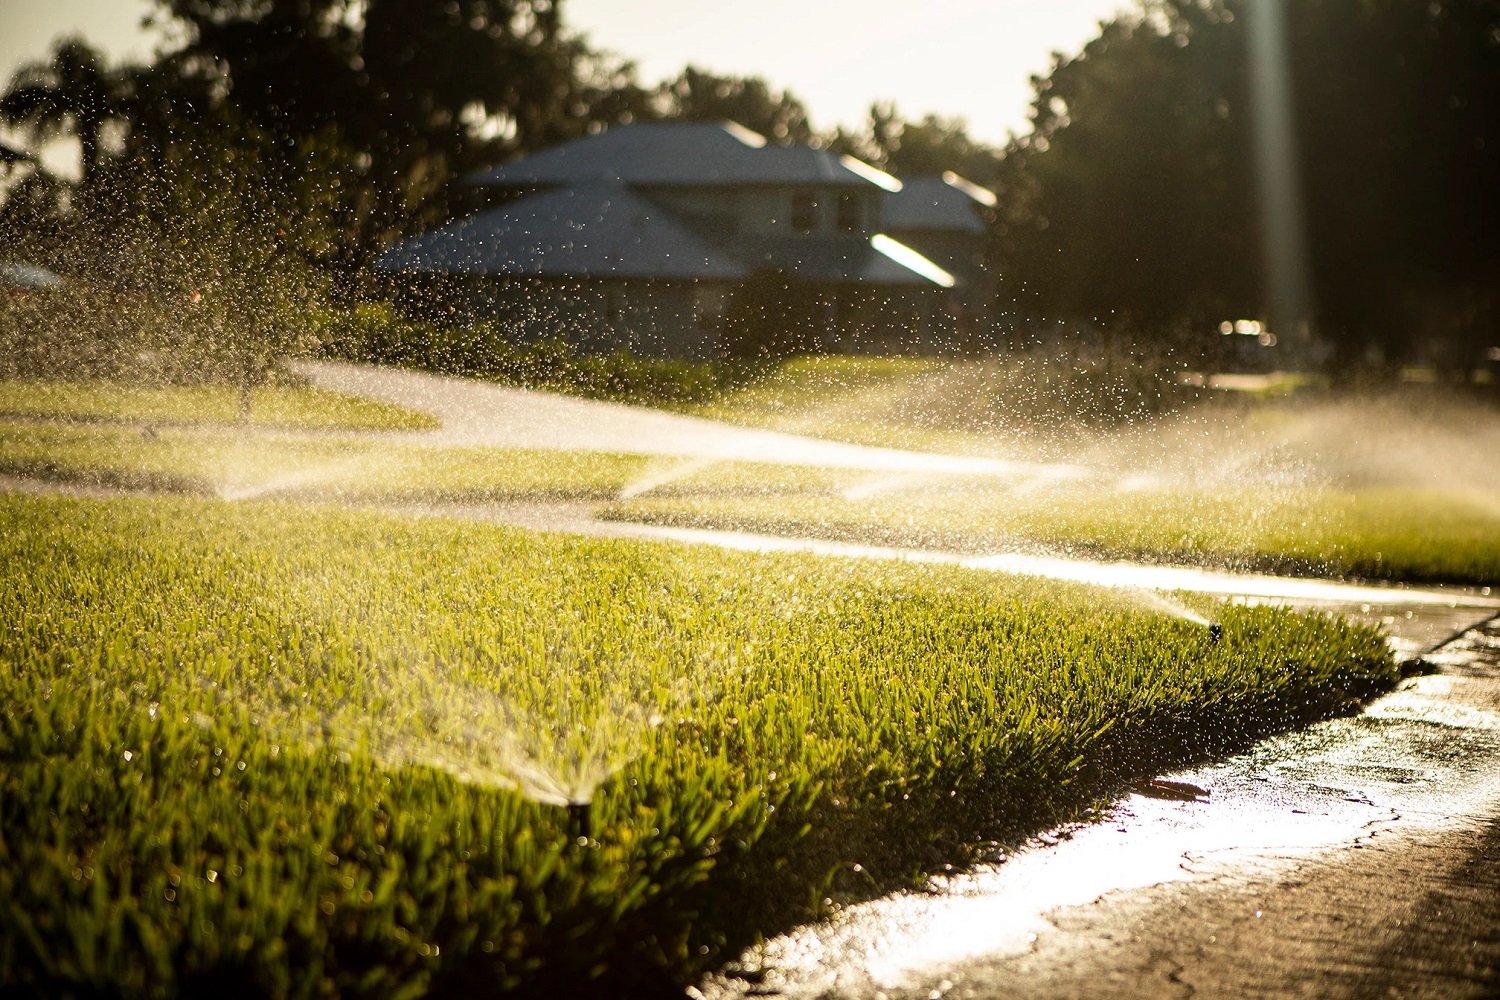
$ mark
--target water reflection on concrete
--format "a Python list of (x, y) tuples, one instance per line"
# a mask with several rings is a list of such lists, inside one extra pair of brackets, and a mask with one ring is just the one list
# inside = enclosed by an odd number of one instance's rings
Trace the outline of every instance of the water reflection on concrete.
[[(1161, 914), (1131, 900), (1158, 900), (1161, 887), (1178, 883), (1239, 901), (1268, 891), (1311, 861), (1336, 865), (1378, 836), (1386, 842), (1430, 845), (1437, 838), (1493, 826), (1500, 809), (1500, 632), (1492, 629), (1435, 655), (1444, 672), (1411, 679), (1356, 717), (1334, 720), (1262, 742), (1245, 754), (1173, 777), (1207, 788), (1212, 796), (1196, 801), (1167, 801), (1134, 794), (1117, 803), (1103, 821), (1041, 837), (1001, 864), (933, 882), (927, 892), (902, 893), (844, 909), (832, 921), (777, 938), (744, 957), (743, 967), (700, 984), (699, 993), (718, 999), (749, 994), (824, 998), (855, 997), (1111, 995), (1149, 995), (1164, 984), (1145, 967), (1117, 969), (1121, 912)], [(1415, 889), (1377, 875), (1368, 891), (1399, 903)], [(1193, 906), (1216, 913), (1213, 896), (1207, 903), (1172, 897), (1168, 910)], [(1421, 877), (1423, 855), (1409, 851), (1407, 877)], [(1467, 928), (1455, 926), (1454, 948), (1464, 948)], [(1435, 851), (1433, 864), (1462, 864)], [(1045, 946), (1048, 962), (1030, 961)], [(1183, 928), (1162, 926), (1159, 933), (1180, 933)]]

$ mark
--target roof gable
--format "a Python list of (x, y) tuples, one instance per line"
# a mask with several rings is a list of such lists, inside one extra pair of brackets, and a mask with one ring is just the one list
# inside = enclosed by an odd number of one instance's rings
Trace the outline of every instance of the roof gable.
[(695, 279), (743, 279), (748, 273), (738, 261), (714, 248), (650, 202), (618, 184), (590, 183), (531, 195), (401, 241), (381, 255), (376, 265), (379, 270), (549, 277)]
[(940, 176), (933, 175), (916, 177), (905, 180), (902, 189), (887, 196), (882, 219), (884, 226), (892, 231), (909, 230), (946, 230), (981, 234), (986, 228), (980, 212), (996, 204), (994, 194), (950, 171)]
[(557, 186), (604, 181), (638, 186), (795, 185), (859, 186), (872, 183), (895, 191), (901, 183), (864, 163), (808, 146), (769, 144), (763, 137), (734, 123), (653, 122), (619, 126), (542, 151), (502, 166), (468, 176), (464, 182), (476, 186)]

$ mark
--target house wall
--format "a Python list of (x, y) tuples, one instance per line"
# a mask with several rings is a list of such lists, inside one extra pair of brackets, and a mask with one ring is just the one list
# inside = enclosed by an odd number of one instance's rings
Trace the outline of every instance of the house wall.
[[(516, 343), (559, 338), (582, 350), (602, 352), (624, 348), (643, 356), (697, 358), (718, 356), (723, 315), (736, 306), (737, 282), (722, 280), (568, 279), (490, 275), (403, 276), (397, 302), (404, 312), (446, 322), (496, 321)], [(869, 234), (877, 229), (885, 193), (874, 187), (808, 186), (793, 187), (657, 188), (638, 192), (711, 240), (731, 246), (744, 260), (773, 262), (796, 275), (803, 247), (812, 261), (865, 251)], [(818, 304), (812, 309), (816, 343), (826, 350), (856, 353), (934, 353), (954, 350), (979, 312), (967, 306), (967, 293), (936, 288), (888, 288), (854, 284), (811, 285)], [(858, 220), (839, 219), (839, 196), (852, 195), (858, 199)], [(848, 232), (840, 222), (856, 222), (856, 232)], [(809, 199), (816, 207), (809, 218)]]
[(405, 282), (396, 299), (398, 307), (408, 315), (450, 323), (494, 322), (502, 327), (509, 339), (519, 344), (558, 338), (583, 351), (603, 353), (623, 348), (643, 357), (704, 358), (718, 354), (718, 321), (734, 287), (731, 283), (695, 281), (571, 280), (493, 276), (446, 276)]
[(891, 289), (856, 286), (843, 286), (824, 293), (828, 303), (829, 333), (825, 335), (826, 346), (834, 352), (860, 354), (947, 354), (962, 350), (961, 331), (950, 306), (948, 290), (936, 287)]
[[(467, 276), (405, 281), (394, 299), (406, 315), (447, 323), (494, 322), (517, 344), (560, 338), (579, 350), (602, 353), (624, 348), (640, 356), (700, 359), (721, 356), (720, 331), (725, 314), (738, 307), (736, 282), (587, 281)], [(946, 290), (838, 285), (816, 291), (814, 342), (830, 352), (929, 354), (962, 351), (964, 332), (955, 318)]]
[(984, 284), (986, 276), (982, 260), (984, 245), (984, 235), (947, 229), (888, 229), (888, 235), (918, 251), (959, 278), (962, 284), (972, 286)]
[[(804, 235), (810, 238), (827, 237), (850, 237), (850, 231), (840, 227), (840, 197), (852, 199), (857, 220), (853, 234), (865, 238), (878, 229), (883, 192), (871, 185), (869, 190), (847, 186), (773, 186), (712, 188), (641, 188), (641, 192), (677, 217), (719, 238), (740, 237), (782, 237)], [(813, 225), (807, 233), (795, 225), (798, 199), (809, 200), (816, 206)]]

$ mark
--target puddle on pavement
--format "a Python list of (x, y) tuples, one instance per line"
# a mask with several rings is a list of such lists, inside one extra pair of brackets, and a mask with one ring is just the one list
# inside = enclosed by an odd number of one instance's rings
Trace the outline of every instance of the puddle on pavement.
[(1039, 936), (1056, 930), (1048, 914), (1117, 894), (1169, 883), (1274, 880), (1303, 861), (1355, 848), (1372, 836), (1406, 836), (1478, 827), (1491, 821), (1500, 793), (1500, 673), (1476, 669), (1471, 676), (1440, 674), (1411, 678), (1359, 716), (1335, 719), (1261, 742), (1248, 752), (1211, 766), (1166, 776), (1211, 790), (1207, 800), (1173, 801), (1133, 794), (1118, 802), (1102, 821), (1039, 839), (1000, 864), (931, 882), (930, 891), (901, 893), (844, 909), (832, 920), (771, 940), (741, 961), (757, 985), (732, 975), (719, 975), (700, 984), (699, 993), (716, 1000), (753, 994), (829, 1000), (926, 987), (973, 960), (991, 963), (1027, 953)]

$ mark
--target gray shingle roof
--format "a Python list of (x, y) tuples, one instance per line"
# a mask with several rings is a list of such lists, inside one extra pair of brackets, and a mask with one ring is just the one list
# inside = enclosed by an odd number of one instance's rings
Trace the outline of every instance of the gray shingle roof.
[(839, 242), (785, 240), (763, 250), (758, 265), (773, 267), (794, 275), (801, 280), (832, 284), (868, 284), (894, 286), (929, 287), (936, 282), (931, 276), (906, 264), (899, 263), (864, 240)]
[(527, 196), (404, 240), (386, 251), (376, 262), (379, 270), (556, 277), (699, 279), (743, 279), (749, 272), (736, 260), (709, 245), (660, 209), (621, 185), (594, 182)]
[[(454, 274), (581, 278), (742, 280), (757, 270), (771, 266), (808, 281), (899, 286), (952, 285), (953, 277), (916, 252), (886, 236), (774, 236), (731, 232), (687, 213), (679, 216), (659, 205), (650, 193), (653, 188), (770, 185), (790, 190), (803, 186), (876, 186), (888, 192), (900, 190), (899, 182), (867, 165), (806, 146), (773, 144), (733, 123), (709, 124), (672, 122), (616, 127), (468, 178), (470, 185), (512, 190), (513, 200), (395, 244), (376, 261), (378, 270)], [(971, 210), (973, 195), (933, 177), (942, 190), (939, 202), (982, 229)], [(926, 205), (936, 197), (930, 192), (914, 199), (912, 212), (930, 227), (935, 213)]]
[(884, 228), (892, 231), (911, 230), (943, 230), (982, 233), (986, 228), (980, 214), (981, 210), (994, 204), (992, 193), (951, 173), (940, 176), (922, 176), (904, 180), (902, 190), (887, 195), (882, 218)]
[(852, 167), (839, 155), (807, 146), (767, 144), (761, 136), (732, 123), (659, 122), (619, 126), (526, 157), (512, 163), (468, 176), (464, 182), (476, 186), (543, 186), (572, 185), (592, 181), (610, 181), (633, 185), (686, 186), (775, 184), (861, 186), (872, 182), (863, 164)]

